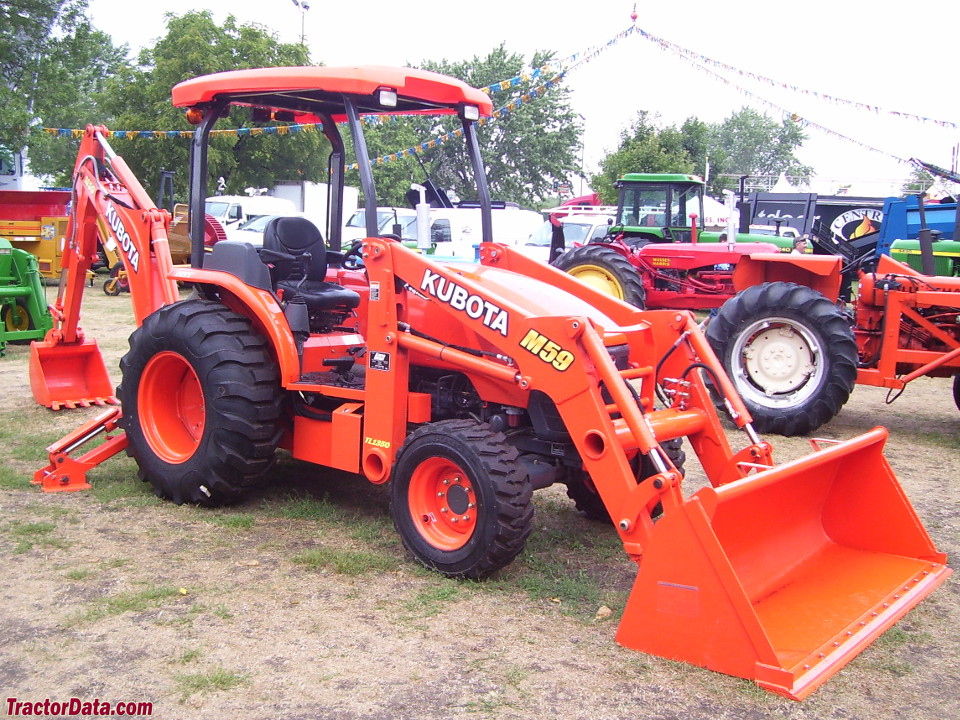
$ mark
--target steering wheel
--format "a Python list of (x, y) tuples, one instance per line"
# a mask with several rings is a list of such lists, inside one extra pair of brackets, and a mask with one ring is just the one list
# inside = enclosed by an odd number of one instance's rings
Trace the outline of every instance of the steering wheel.
[(362, 241), (356, 241), (349, 250), (344, 253), (343, 258), (342, 265), (345, 269), (356, 270), (364, 268), (364, 263), (361, 252), (362, 250)]

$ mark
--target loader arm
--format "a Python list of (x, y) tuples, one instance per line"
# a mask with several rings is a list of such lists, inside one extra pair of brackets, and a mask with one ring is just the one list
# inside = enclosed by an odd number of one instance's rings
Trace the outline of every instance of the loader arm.
[[(638, 560), (652, 530), (651, 510), (659, 503), (675, 507), (681, 503), (680, 475), (660, 446), (663, 441), (688, 436), (715, 486), (730, 482), (772, 462), (770, 447), (752, 435), (749, 448), (735, 454), (729, 445), (700, 374), (689, 369), (707, 367), (719, 385), (729, 384), (719, 365), (688, 313), (668, 311), (645, 312), (592, 290), (565, 273), (531, 261), (530, 273), (549, 276), (533, 278), (513, 272), (527, 260), (506, 245), (484, 244), (482, 266), (440, 266), (392, 241), (368, 238), (362, 251), (372, 287), (366, 335), (368, 354), (383, 359), (367, 373), (366, 396), (377, 398), (377, 412), (366, 415), (361, 464), (369, 479), (382, 483), (406, 435), (410, 353), (427, 354), (506, 387), (504, 393), (514, 392), (516, 406), (526, 407), (531, 390), (545, 393), (555, 405), (631, 556)], [(463, 324), (485, 341), (488, 352), (480, 358), (418, 336), (417, 318), (409, 316), (409, 292), (449, 312), (451, 326)], [(638, 453), (648, 457), (659, 474), (648, 483), (631, 469), (630, 460)], [(610, 346), (630, 346), (630, 367), (618, 368), (611, 357)], [(737, 423), (748, 428), (749, 416), (734, 392), (727, 390)], [(672, 386), (665, 407), (657, 408), (657, 385)], [(548, 292), (556, 286), (556, 296), (533, 302), (530, 294)]]
[[(378, 362), (368, 367), (366, 392), (370, 403), (364, 422), (363, 469), (372, 481), (386, 482), (396, 450), (405, 442), (410, 354), (432, 350), (446, 361), (518, 390), (516, 404), (524, 407), (523, 393), (539, 390), (552, 400), (629, 557), (640, 566), (616, 639), (627, 647), (752, 679), (765, 688), (796, 700), (805, 697), (943, 582), (951, 572), (921, 524), (882, 453), (886, 432), (882, 428), (775, 467), (770, 446), (757, 438), (735, 393), (725, 398), (732, 415), (752, 442), (734, 454), (718, 419), (702, 374), (725, 392), (730, 384), (689, 313), (635, 310), (616, 301), (587, 303), (592, 292), (573, 287), (557, 292), (584, 300), (582, 308), (552, 295), (550, 269), (541, 270), (539, 283), (496, 267), (498, 259), (515, 270), (524, 264), (509, 247), (485, 244), (482, 266), (441, 266), (386, 240), (366, 239), (363, 253), (371, 284), (367, 350)], [(465, 325), (486, 343), (482, 356), (463, 357), (439, 339), (431, 342), (413, 334), (406, 315), (412, 295), (445, 308), (452, 326)], [(681, 489), (683, 476), (661, 444), (668, 439), (686, 437), (697, 452), (711, 485), (685, 498)], [(628, 344), (629, 363), (615, 363), (612, 350)], [(638, 452), (650, 462), (631, 464)], [(880, 530), (874, 519), (891, 518)], [(653, 523), (658, 504), (663, 515)]]
[(88, 125), (82, 139), (73, 175), (72, 201), (66, 244), (63, 251), (59, 288), (55, 303), (51, 308), (55, 325), (43, 341), (32, 343), (30, 365), (31, 384), (36, 401), (53, 409), (92, 404), (114, 404), (111, 384), (95, 341), (86, 338), (79, 324), (86, 274), (97, 257), (99, 240), (107, 249), (116, 249), (123, 263), (129, 283), (135, 318), (138, 326), (150, 312), (180, 299), (176, 284), (170, 277), (172, 266), (167, 236), (170, 214), (158, 209), (122, 158), (115, 153), (105, 140), (105, 127)]

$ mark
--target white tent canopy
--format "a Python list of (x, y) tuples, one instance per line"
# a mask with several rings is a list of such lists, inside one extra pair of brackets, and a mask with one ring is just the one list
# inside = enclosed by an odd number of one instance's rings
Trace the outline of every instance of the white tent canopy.
[(705, 195), (703, 199), (704, 211), (704, 217), (696, 219), (698, 228), (719, 229), (725, 229), (727, 225), (729, 215), (729, 211), (726, 206), (714, 199)]
[(801, 192), (798, 188), (792, 185), (787, 179), (784, 173), (780, 173), (778, 180), (770, 191), (772, 193), (797, 193)]

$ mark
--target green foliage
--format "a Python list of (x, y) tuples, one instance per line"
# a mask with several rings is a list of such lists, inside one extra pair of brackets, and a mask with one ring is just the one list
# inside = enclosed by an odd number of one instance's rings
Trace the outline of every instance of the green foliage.
[(94, 606), (78, 617), (77, 621), (94, 622), (103, 618), (119, 615), (130, 612), (141, 612), (161, 606), (170, 600), (179, 596), (180, 594), (177, 588), (170, 586), (162, 586), (151, 585), (137, 592), (120, 593), (97, 600)]
[(933, 177), (927, 170), (920, 168), (914, 168), (909, 179), (904, 184), (901, 189), (901, 194), (905, 196), (910, 195), (917, 195), (925, 192), (930, 188), (933, 183)]
[(175, 675), (175, 681), (180, 693), (182, 702), (194, 694), (204, 694), (229, 690), (248, 683), (250, 678), (248, 674), (229, 671), (220, 666), (211, 671)]
[(793, 154), (803, 143), (805, 136), (800, 126), (790, 118), (779, 123), (749, 108), (743, 108), (719, 124), (707, 124), (693, 117), (687, 119), (679, 129), (675, 126), (660, 127), (657, 116), (642, 110), (633, 125), (622, 133), (619, 147), (600, 162), (600, 171), (590, 182), (606, 203), (615, 203), (618, 197), (613, 183), (627, 172), (664, 173), (694, 173), (704, 176), (710, 167), (708, 191), (715, 195), (736, 185), (736, 180), (720, 175), (776, 175), (782, 172), (794, 176), (808, 176), (812, 170), (798, 161)]
[(238, 530), (245, 530), (254, 527), (256, 522), (254, 516), (246, 513), (238, 514), (232, 514), (221, 513), (223, 514), (210, 515), (203, 518), (207, 521), (227, 529)]
[(98, 120), (96, 96), (103, 89), (106, 79), (125, 65), (124, 49), (115, 48), (107, 35), (93, 28), (85, 16), (87, 0), (19, 0), (16, 4), (0, 4), (0, 25), (5, 31), (0, 37), (0, 67), (5, 81), (0, 86), (0, 144), (16, 151), (27, 146), (33, 173), (42, 175), (49, 174), (60, 184), (65, 184), (70, 175), (77, 150), (77, 142), (66, 142), (34, 130), (36, 126), (79, 127)]
[[(479, 142), (493, 199), (534, 205), (554, 192), (554, 183), (568, 180), (579, 173), (580, 129), (578, 116), (569, 106), (569, 91), (557, 83), (544, 93), (532, 95), (515, 108), (477, 128)], [(460, 122), (455, 117), (400, 120), (366, 129), (368, 150), (373, 158), (408, 148), (460, 128)], [(510, 54), (502, 44), (486, 56), (459, 62), (441, 61), (423, 61), (422, 68), (456, 77), (475, 87), (484, 87), (519, 75), (527, 66), (522, 55)], [(476, 199), (475, 182), (464, 142), (457, 139), (421, 152), (420, 158), (430, 177), (440, 187), (452, 191), (462, 199)], [(412, 182), (423, 182), (424, 175), (415, 158), (406, 158), (376, 167), (378, 203), (384, 205), (405, 205), (404, 194)], [(494, 109), (504, 107), (548, 81), (549, 77), (523, 81), (510, 91), (492, 95)], [(531, 58), (530, 67), (541, 67), (551, 59), (552, 53), (538, 52)], [(347, 182), (357, 184), (357, 174), (348, 172)]]
[(57, 548), (61, 548), (65, 546), (63, 542), (52, 535), (57, 525), (47, 522), (24, 523), (16, 519), (9, 526), (3, 529), (9, 532), (15, 542), (14, 553), (21, 554), (28, 552), (36, 546)]
[[(221, 24), (215, 23), (209, 11), (193, 11), (180, 16), (167, 14), (167, 34), (152, 47), (141, 52), (137, 67), (114, 77), (101, 100), (114, 128), (128, 130), (193, 130), (184, 118), (184, 110), (171, 105), (171, 89), (180, 82), (204, 74), (246, 68), (306, 64), (308, 59), (302, 45), (279, 43), (274, 33), (259, 25), (239, 25), (231, 15)], [(270, 187), (281, 181), (321, 181), (326, 179), (326, 141), (319, 132), (304, 132), (290, 137), (218, 135), (210, 139), (208, 194), (216, 194), (217, 178), (224, 178), (227, 193), (240, 194), (248, 187)], [(112, 146), (127, 162), (147, 190), (159, 187), (160, 169), (174, 170), (174, 195), (178, 201), (186, 201), (188, 186), (189, 139), (159, 140), (134, 138), (113, 140)], [(251, 122), (248, 109), (235, 108), (218, 124), (217, 129), (231, 129), (263, 125)]]
[(613, 184), (623, 175), (630, 172), (663, 173), (688, 173), (694, 171), (693, 162), (684, 144), (684, 135), (674, 127), (658, 128), (657, 116), (641, 110), (632, 126), (621, 133), (621, 140), (617, 150), (601, 161), (599, 174), (593, 177), (591, 185), (606, 204), (616, 204), (618, 194)]
[(712, 126), (691, 116), (684, 122), (680, 129), (683, 140), (683, 146), (693, 163), (693, 172), (703, 177), (714, 174), (712, 170), (708, 174), (707, 169), (708, 164), (713, 167), (723, 164), (728, 154), (713, 142), (713, 130)]
[(803, 144), (805, 136), (800, 125), (791, 119), (786, 119), (779, 123), (750, 108), (744, 108), (732, 115), (715, 128), (715, 145), (723, 150), (727, 156), (720, 164), (711, 160), (717, 174), (724, 173), (739, 175), (775, 175), (783, 173), (793, 176), (807, 177), (813, 169), (800, 163), (792, 153)]
[(192, 648), (183, 651), (173, 662), (184, 664), (192, 662), (198, 659), (202, 654), (202, 650), (198, 648)]
[[(570, 106), (569, 92), (558, 83), (542, 94), (533, 96), (515, 109), (478, 128), (478, 136), (493, 199), (513, 201), (529, 205), (553, 192), (554, 183), (566, 181), (579, 173), (579, 154), (581, 145), (579, 117)], [(485, 58), (476, 57), (462, 62), (424, 62), (426, 69), (454, 76), (475, 87), (482, 87), (520, 75), (525, 66), (523, 56), (509, 53), (501, 44)], [(469, 161), (463, 143), (447, 143), (425, 153), (424, 160), (438, 185), (452, 188), (463, 198), (473, 198), (473, 181), (468, 176)], [(503, 107), (551, 79), (543, 77), (533, 80), (524, 80), (508, 94), (504, 92), (492, 95), (495, 108)], [(530, 67), (540, 68), (553, 59), (553, 52), (536, 52), (531, 59)]]
[[(424, 121), (418, 121), (407, 118), (399, 118), (377, 125), (368, 125), (363, 128), (369, 156), (374, 162), (379, 157), (412, 147), (430, 139), (429, 130)], [(422, 183), (424, 178), (415, 158), (405, 158), (375, 166), (373, 173), (377, 191), (377, 204), (381, 206), (409, 206), (403, 194), (410, 188), (411, 183)], [(355, 155), (351, 155), (351, 144), (345, 128), (342, 128), (348, 154), (345, 183), (356, 187), (360, 186), (359, 172), (348, 167), (355, 159)]]
[(291, 557), (293, 563), (312, 569), (327, 569), (337, 574), (350, 575), (360, 575), (368, 573), (389, 571), (395, 569), (397, 565), (397, 559), (364, 551), (356, 551), (321, 547), (306, 550)]

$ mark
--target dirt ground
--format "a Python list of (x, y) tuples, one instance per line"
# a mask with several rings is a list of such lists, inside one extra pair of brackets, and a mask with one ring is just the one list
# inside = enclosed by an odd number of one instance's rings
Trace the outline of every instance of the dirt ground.
[[(423, 571), (405, 554), (392, 528), (384, 488), (284, 459), (266, 490), (239, 506), (213, 511), (161, 503), (138, 481), (132, 461), (117, 456), (91, 474), (93, 491), (44, 495), (28, 483), (34, 471), (46, 464), (45, 446), (100, 410), (52, 411), (34, 405), (28, 388), (27, 347), (11, 346), (0, 363), (0, 388), (5, 399), (0, 432), (8, 453), (0, 473), (0, 555), (4, 579), (0, 595), (0, 701), (51, 701), (150, 702), (155, 718), (333, 719), (386, 718), (757, 718), (929, 720), (960, 717), (960, 581), (954, 576), (803, 703), (784, 700), (739, 679), (620, 648), (613, 638), (635, 571), (610, 527), (585, 520), (558, 487), (537, 493), (535, 529), (524, 555), (490, 581), (474, 583), (450, 581)], [(920, 380), (889, 406), (882, 390), (859, 387), (840, 415), (817, 434), (845, 440), (879, 424), (890, 428), (886, 455), (937, 547), (955, 558), (960, 550), (960, 417), (946, 380)], [(105, 298), (98, 282), (87, 293), (83, 326), (99, 342), (114, 380), (131, 325), (129, 297)], [(770, 437), (780, 461), (808, 453), (807, 440)], [(688, 448), (688, 488), (703, 484), (703, 474)]]

